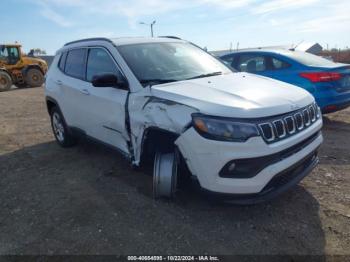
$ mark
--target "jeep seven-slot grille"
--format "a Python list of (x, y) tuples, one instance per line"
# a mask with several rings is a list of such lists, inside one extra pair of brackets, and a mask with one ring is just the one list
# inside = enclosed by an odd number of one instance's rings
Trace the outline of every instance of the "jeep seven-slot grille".
[(321, 116), (320, 110), (314, 102), (313, 104), (299, 110), (274, 118), (259, 124), (260, 131), (264, 139), (267, 143), (271, 143), (276, 142), (302, 131), (309, 127), (318, 120)]

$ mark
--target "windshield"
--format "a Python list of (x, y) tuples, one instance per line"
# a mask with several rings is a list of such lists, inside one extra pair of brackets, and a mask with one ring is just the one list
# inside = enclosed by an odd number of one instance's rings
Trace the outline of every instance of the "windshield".
[(292, 51), (291, 52), (287, 52), (285, 55), (290, 58), (295, 60), (300, 63), (307, 66), (324, 67), (331, 67), (340, 66), (335, 63), (331, 61), (321, 57), (308, 53), (304, 52)]
[(177, 43), (167, 42), (165, 43), (154, 43), (136, 44), (119, 46), (118, 49), (128, 65), (140, 82), (143, 85), (164, 83), (189, 79), (213, 76), (232, 72), (226, 66), (216, 59), (199, 48), (189, 43)]

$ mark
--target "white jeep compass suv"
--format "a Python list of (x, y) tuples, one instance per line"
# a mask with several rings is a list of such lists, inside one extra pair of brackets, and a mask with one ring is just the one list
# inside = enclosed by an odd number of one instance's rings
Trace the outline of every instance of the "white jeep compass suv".
[(117, 149), (137, 167), (151, 156), (154, 161), (153, 179), (155, 196), (172, 196), (176, 189), (178, 166), (184, 164), (204, 191), (230, 197), (230, 201), (246, 204), (260, 202), (274, 197), (300, 182), (318, 163), (317, 150), (323, 140), (321, 132), (322, 122), (320, 111), (312, 96), (302, 89), (279, 81), (246, 73), (234, 73), (218, 60), (192, 43), (173, 37), (153, 38), (124, 38), (112, 39), (98, 38), (81, 40), (69, 43), (58, 51), (47, 75), (45, 95), (55, 137), (58, 143), (64, 147), (72, 146), (78, 136), (83, 135), (92, 138)]

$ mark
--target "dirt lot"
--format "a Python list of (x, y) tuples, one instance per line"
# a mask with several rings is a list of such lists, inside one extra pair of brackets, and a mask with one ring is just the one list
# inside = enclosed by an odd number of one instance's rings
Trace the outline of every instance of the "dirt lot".
[(151, 177), (144, 172), (132, 170), (124, 159), (115, 152), (90, 142), (84, 142), (71, 149), (62, 149), (54, 142), (45, 106), (42, 88), (16, 90), (0, 93), (0, 254), (196, 254), (350, 254), (350, 109), (324, 117), (324, 130), (325, 142), (320, 151), (321, 163), (316, 170), (292, 191), (267, 204), (245, 207), (213, 205), (191, 190), (184, 190), (175, 202), (155, 201), (151, 198)]

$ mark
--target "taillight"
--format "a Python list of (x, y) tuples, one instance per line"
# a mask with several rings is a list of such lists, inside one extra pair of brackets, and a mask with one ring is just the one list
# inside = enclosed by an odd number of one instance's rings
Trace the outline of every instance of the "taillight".
[(300, 76), (306, 78), (312, 82), (326, 82), (335, 81), (339, 80), (342, 76), (340, 73), (330, 72), (311, 72), (309, 73), (300, 73)]

